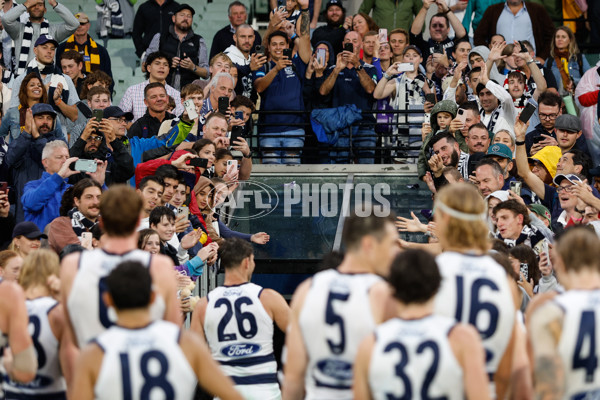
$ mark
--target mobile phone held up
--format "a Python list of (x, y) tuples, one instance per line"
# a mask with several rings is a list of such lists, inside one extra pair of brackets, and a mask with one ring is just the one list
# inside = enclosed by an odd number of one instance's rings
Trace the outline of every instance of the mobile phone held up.
[(231, 131), (230, 142), (230, 146), (233, 146), (235, 141), (237, 141), (241, 136), (242, 138), (243, 128), (242, 126), (233, 126)]
[(92, 111), (92, 115), (96, 120), (96, 122), (101, 123), (101, 121), (103, 118), (103, 114), (104, 110), (102, 109), (95, 109)]
[(184, 107), (188, 115), (188, 117), (191, 121), (199, 117), (198, 116), (194, 102), (190, 99), (184, 101)]
[(288, 60), (292, 60), (293, 52), (293, 50), (288, 48), (287, 48), (283, 50), (283, 56), (287, 58)]
[(387, 29), (383, 28), (381, 29), (379, 29), (378, 36), (379, 43), (387, 43), (388, 41), (388, 34)]
[(82, 159), (80, 159), (76, 161), (74, 168), (77, 171), (83, 172), (87, 172), (91, 173), (96, 172), (97, 168), (97, 162), (94, 160)]
[(260, 45), (256, 45), (258, 46), (255, 46), (255, 52), (257, 55), (264, 56), (266, 55), (266, 50), (265, 46)]
[(345, 46), (344, 47), (343, 50), (345, 51), (352, 52), (350, 53), (354, 52), (354, 48), (352, 43), (347, 43), (343, 45)]
[(404, 72), (413, 72), (414, 70), (414, 65), (411, 63), (398, 63), (397, 66), (397, 70), (399, 73)]
[(192, 158), (186, 163), (191, 166), (192, 166), (206, 169), (208, 166), (208, 159), (202, 158), (197, 158)]
[(511, 181), (509, 187), (512, 192), (519, 196), (521, 195), (522, 182), (516, 181)]
[(229, 109), (229, 98), (225, 96), (223, 96), (218, 98), (218, 109), (219, 113), (226, 115)]
[(321, 65), (327, 65), (326, 62), (326, 50), (323, 48), (318, 48), (316, 51), (316, 56), (317, 62)]
[(527, 104), (521, 113), (519, 117), (519, 118), (523, 123), (527, 123), (533, 114), (535, 112), (536, 108), (532, 103), (527, 103)]

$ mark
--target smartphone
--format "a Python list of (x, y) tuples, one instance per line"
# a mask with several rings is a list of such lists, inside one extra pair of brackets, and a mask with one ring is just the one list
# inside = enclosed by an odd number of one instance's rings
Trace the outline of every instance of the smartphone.
[(229, 109), (229, 98), (225, 96), (222, 96), (218, 98), (218, 111), (223, 114), (226, 115)]
[(261, 56), (265, 56), (266, 55), (266, 51), (265, 46), (260, 45), (256, 45), (258, 46), (255, 46), (255, 53), (261, 55)]
[(195, 167), (206, 168), (208, 167), (208, 159), (202, 158), (193, 158), (189, 160), (187, 164)]
[(539, 143), (543, 141), (544, 141), (545, 138), (543, 136), (539, 135), (540, 136), (536, 136), (533, 140), (533, 142), (534, 144)]
[(193, 120), (199, 117), (194, 103), (193, 100), (189, 99), (184, 101), (184, 107), (188, 115), (189, 119)]
[(464, 126), (466, 122), (466, 114), (464, 109), (459, 108), (457, 112), (457, 117), (456, 117), (460, 122), (461, 120), (462, 125)]
[(228, 160), (227, 163), (227, 169), (232, 168), (237, 169), (238, 167), (238, 160)]
[(283, 50), (283, 56), (289, 58), (287, 59), (291, 60), (293, 55), (293, 50), (289, 48), (287, 48)]
[(77, 171), (84, 172), (89, 172), (91, 173), (96, 172), (97, 168), (97, 164), (95, 160), (81, 159), (80, 159), (76, 161), (74, 169)]
[(182, 206), (177, 208), (177, 216), (184, 215), (183, 221), (184, 220), (188, 220), (189, 218), (189, 208), (186, 206)]
[(242, 120), (244, 119), (244, 115), (243, 111), (235, 111), (235, 113), (234, 114), (236, 119)]
[(230, 146), (233, 146), (235, 140), (236, 141), (238, 138), (242, 137), (243, 127), (241, 126), (233, 126), (231, 130), (230, 141)]
[(398, 72), (410, 72), (414, 71), (414, 65), (411, 63), (399, 63), (398, 62), (397, 67)]
[(519, 118), (523, 123), (527, 123), (532, 115), (536, 111), (536, 107), (531, 103), (527, 103), (527, 104), (521, 113), (519, 117)]
[(285, 6), (281, 5), (278, 7), (278, 11), (281, 12), (285, 12), (283, 13), (287, 12), (287, 10)]
[(346, 51), (353, 53), (354, 52), (354, 48), (352, 43), (345, 43), (344, 46), (343, 50)]
[(93, 119), (94, 117), (99, 124), (103, 118), (103, 109), (94, 109), (92, 112)]
[(378, 38), (379, 39), (379, 43), (384, 43), (388, 42), (387, 31), (387, 29), (383, 28), (381, 29), (379, 29)]
[(7, 182), (0, 182), (0, 193), (5, 193), (7, 192), (8, 186)]
[(527, 48), (523, 42), (524, 41), (518, 41), (518, 42), (520, 46), (521, 50), (520, 52), (523, 53), (528, 52)]
[(509, 187), (512, 192), (519, 196), (521, 195), (522, 182), (516, 181), (511, 181)]
[(321, 65), (327, 65), (326, 60), (326, 50), (323, 48), (318, 48), (316, 51), (316, 56), (317, 62)]
[(91, 247), (92, 243), (92, 240), (93, 236), (91, 232), (82, 232), (80, 239), (80, 242), (82, 246), (87, 248)]
[(437, 103), (437, 98), (435, 93), (427, 93), (429, 94), (425, 94), (425, 100), (430, 103), (435, 104)]
[(526, 263), (520, 263), (520, 274), (519, 278), (521, 282), (524, 278), (526, 280), (524, 281), (529, 281), (528, 270), (528, 264)]
[(438, 43), (436, 43), (433, 48), (433, 53), (436, 54), (434, 53), (440, 54), (444, 54), (444, 49), (442, 45)]
[(425, 113), (424, 116), (424, 120), (423, 122), (427, 124), (430, 124), (431, 116), (431, 114), (429, 113)]

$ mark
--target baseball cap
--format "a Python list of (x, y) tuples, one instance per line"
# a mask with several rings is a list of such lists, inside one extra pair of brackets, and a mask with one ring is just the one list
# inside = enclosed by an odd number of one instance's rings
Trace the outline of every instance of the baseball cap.
[(31, 107), (32, 113), (32, 115), (47, 114), (52, 114), (55, 118), (57, 114), (56, 112), (52, 106), (46, 103), (37, 103)]
[(403, 55), (406, 54), (407, 51), (412, 49), (413, 50), (417, 52), (420, 56), (422, 56), (422, 52), (421, 51), (417, 46), (413, 45), (410, 45), (406, 47), (403, 52)]
[(333, 5), (340, 7), (345, 13), (345, 9), (343, 5), (341, 0), (329, 0), (326, 5), (326, 10), (328, 10), (330, 6), (334, 6)]
[(124, 117), (128, 121), (133, 120), (133, 114), (130, 112), (125, 112), (117, 106), (109, 106), (103, 110), (103, 114), (104, 118), (117, 118)]
[(508, 200), (509, 198), (509, 192), (506, 190), (498, 190), (493, 192), (485, 198), (487, 200), (492, 197), (496, 198), (502, 201), (503, 202)]
[(563, 114), (558, 116), (555, 123), (555, 128), (565, 131), (574, 132), (578, 132), (582, 130), (581, 122), (579, 118), (573, 115), (567, 114)]
[(16, 225), (13, 230), (12, 238), (19, 236), (24, 236), (29, 239), (37, 239), (42, 238), (47, 239), (48, 237), (40, 231), (36, 224), (30, 221), (25, 221)]
[(530, 210), (539, 216), (546, 219), (549, 222), (551, 222), (551, 216), (550, 211), (546, 207), (541, 204), (530, 204), (529, 206)]
[(34, 45), (34, 47), (45, 44), (49, 42), (53, 43), (57, 48), (59, 43), (50, 35), (40, 35), (36, 41)]
[(84, 24), (90, 22), (89, 18), (86, 14), (82, 12), (79, 12), (75, 14), (75, 18), (77, 18), (80, 23), (80, 24)]
[(192, 16), (195, 15), (195, 11), (193, 7), (192, 7), (188, 4), (185, 3), (180, 5), (179, 6), (176, 10), (175, 13), (177, 13), (185, 9), (189, 10), (191, 12)]
[(554, 183), (558, 186), (565, 179), (567, 179), (570, 183), (574, 184), (577, 182), (582, 182), (582, 181), (577, 175), (573, 174), (558, 174), (554, 179)]
[(511, 160), (512, 160), (512, 152), (508, 146), (504, 144), (500, 143), (496, 143), (489, 147), (486, 156), (491, 156), (493, 155), (505, 158)]

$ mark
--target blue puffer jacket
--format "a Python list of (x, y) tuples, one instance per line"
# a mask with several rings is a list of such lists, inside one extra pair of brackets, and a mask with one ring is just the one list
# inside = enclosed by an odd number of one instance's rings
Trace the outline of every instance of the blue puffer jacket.
[(44, 171), (41, 178), (37, 180), (28, 182), (24, 188), (24, 193), (21, 199), (24, 211), (24, 216), (26, 221), (30, 221), (35, 223), (41, 231), (53, 220), (60, 216), (60, 206), (63, 195), (67, 188), (71, 185), (57, 173), (53, 174)]
[[(21, 198), (24, 192), (24, 185), (29, 182), (40, 179), (44, 170), (42, 163), (42, 151), (46, 144), (52, 141), (57, 140), (65, 141), (63, 136), (62, 131), (55, 129), (35, 139), (28, 133), (24, 131), (14, 140), (9, 144), (9, 148), (7, 152), (5, 161), (8, 167), (12, 171), (14, 186), (16, 192), (17, 198)], [(16, 203), (16, 223), (24, 221), (23, 209), (20, 201)]]
[(352, 104), (334, 108), (316, 109), (311, 112), (311, 123), (313, 130), (318, 138), (319, 142), (330, 144), (336, 144), (341, 133), (353, 123), (362, 120), (362, 112), (356, 105)]

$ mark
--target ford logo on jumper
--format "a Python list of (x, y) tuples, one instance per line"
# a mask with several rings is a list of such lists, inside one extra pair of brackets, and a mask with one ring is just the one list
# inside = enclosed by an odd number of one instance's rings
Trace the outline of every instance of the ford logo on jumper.
[(248, 343), (250, 344), (236, 344), (224, 347), (221, 351), (223, 355), (230, 357), (242, 357), (251, 356), (261, 350), (261, 346), (257, 344)]
[(352, 365), (344, 361), (330, 359), (326, 359), (318, 362), (317, 367), (320, 372), (326, 376), (334, 378), (334, 379), (343, 381), (352, 379)]

